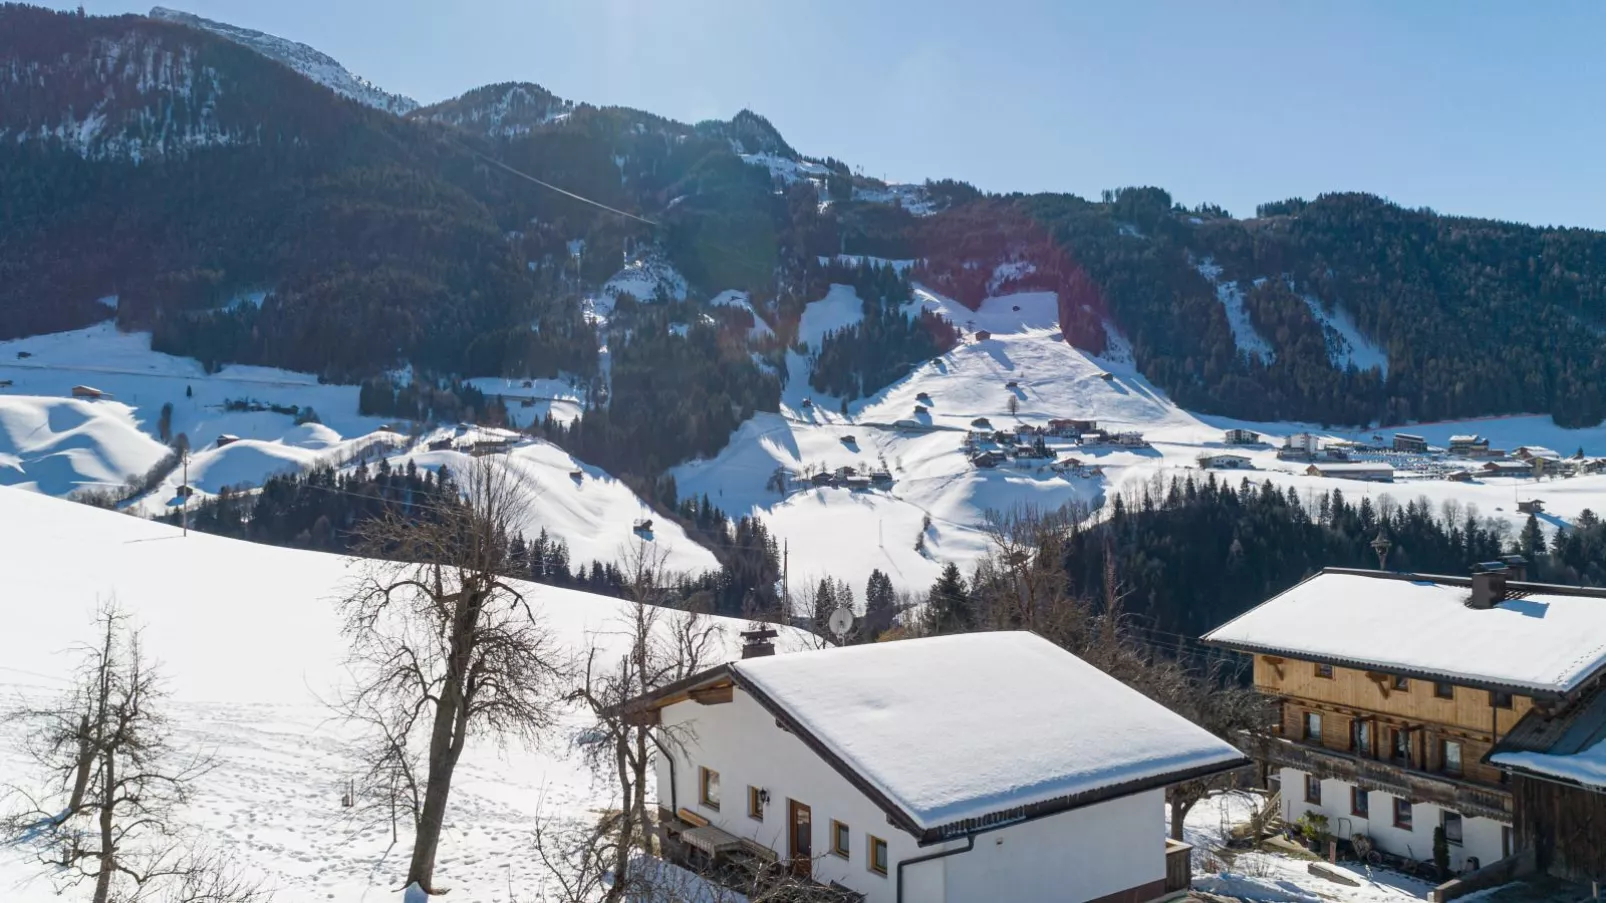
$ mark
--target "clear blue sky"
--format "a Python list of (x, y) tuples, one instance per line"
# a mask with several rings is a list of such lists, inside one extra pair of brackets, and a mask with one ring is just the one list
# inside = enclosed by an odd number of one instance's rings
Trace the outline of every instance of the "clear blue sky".
[[(1183, 203), (1217, 202), (1241, 217), (1263, 201), (1333, 190), (1369, 190), (1410, 206), (1536, 223), (1606, 227), (1606, 3), (1588, 2), (1230, 0), (1218, 3), (1030, 0), (800, 0), (568, 0), (165, 0), (169, 6), (310, 43), (381, 86), (428, 103), (498, 80), (531, 80), (576, 101), (633, 106), (681, 120), (729, 117), (744, 106), (765, 114), (802, 153), (843, 158), (871, 175), (898, 180), (955, 177), (993, 191), (1065, 190), (1094, 198), (1103, 187), (1158, 184)], [(91, 14), (146, 10), (114, 0), (85, 0)]]

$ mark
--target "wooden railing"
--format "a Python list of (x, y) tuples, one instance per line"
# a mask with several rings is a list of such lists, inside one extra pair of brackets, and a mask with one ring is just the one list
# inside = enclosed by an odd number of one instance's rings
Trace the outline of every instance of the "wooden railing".
[(1361, 757), (1353, 754), (1273, 736), (1245, 735), (1246, 749), (1252, 756), (1273, 765), (1292, 768), (1327, 779), (1343, 780), (1370, 790), (1378, 790), (1418, 802), (1440, 805), (1468, 816), (1480, 816), (1510, 822), (1512, 817), (1512, 798), (1508, 789), (1471, 783), (1449, 775), (1420, 771), (1398, 763)]
[(1166, 866), (1165, 889), (1167, 894), (1189, 889), (1191, 885), (1191, 845), (1167, 838), (1166, 843)]

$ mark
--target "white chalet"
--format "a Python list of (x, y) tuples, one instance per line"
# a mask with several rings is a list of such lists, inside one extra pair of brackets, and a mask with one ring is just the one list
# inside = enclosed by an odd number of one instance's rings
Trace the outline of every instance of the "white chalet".
[(1185, 864), (1187, 847), (1166, 841), (1163, 788), (1172, 783), (1243, 766), (1248, 760), (1238, 750), (1046, 640), (1025, 631), (935, 637), (775, 655), (765, 643), (742, 660), (715, 667), (625, 704), (627, 718), (654, 726), (662, 742), (655, 769), (665, 854), (697, 866), (788, 861), (800, 875), (859, 894), (867, 903), (1054, 902), (1140, 903), (1168, 893), (1168, 864)]

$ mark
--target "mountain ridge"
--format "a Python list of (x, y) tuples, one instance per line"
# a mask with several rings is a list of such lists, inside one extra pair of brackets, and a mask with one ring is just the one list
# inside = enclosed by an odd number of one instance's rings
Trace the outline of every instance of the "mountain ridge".
[(209, 32), (249, 48), (268, 58), (285, 65), (309, 79), (359, 103), (397, 115), (406, 115), (421, 106), (417, 101), (399, 94), (388, 92), (369, 81), (352, 73), (332, 57), (305, 44), (275, 35), (218, 22), (189, 13), (155, 5), (147, 16), (154, 20), (169, 22)]

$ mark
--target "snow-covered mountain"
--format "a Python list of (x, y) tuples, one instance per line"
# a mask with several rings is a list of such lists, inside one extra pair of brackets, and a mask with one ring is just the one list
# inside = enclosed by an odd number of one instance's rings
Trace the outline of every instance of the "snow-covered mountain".
[(483, 86), (451, 100), (417, 109), (412, 118), (439, 122), (492, 137), (510, 138), (529, 133), (537, 127), (561, 120), (573, 110), (573, 102), (559, 98), (540, 86), (529, 83), (505, 83)]
[(210, 20), (185, 12), (158, 6), (149, 11), (150, 18), (203, 30), (247, 47), (266, 57), (281, 63), (311, 80), (357, 102), (398, 115), (404, 115), (418, 108), (419, 104), (410, 98), (385, 91), (366, 79), (352, 73), (336, 60), (321, 51), (302, 43), (257, 31)]

